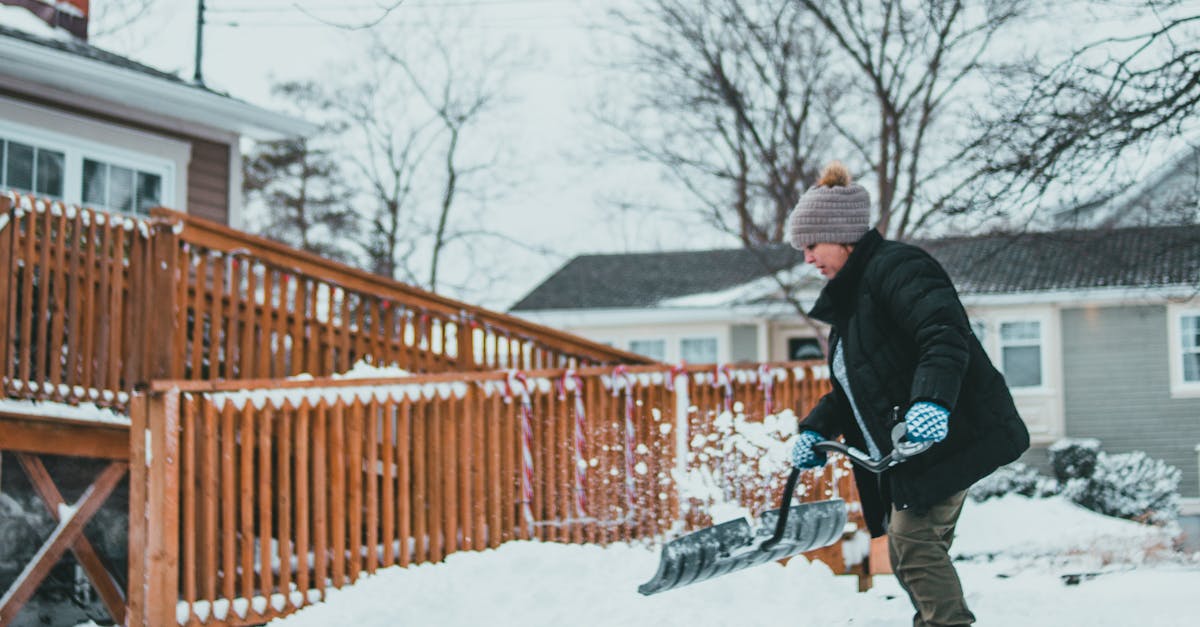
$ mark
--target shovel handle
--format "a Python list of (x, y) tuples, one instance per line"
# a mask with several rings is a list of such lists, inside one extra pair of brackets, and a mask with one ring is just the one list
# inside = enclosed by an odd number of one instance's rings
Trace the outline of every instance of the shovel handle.
[(865, 453), (857, 449), (835, 441), (829, 440), (818, 442), (813, 445), (814, 449), (826, 452), (835, 452), (843, 454), (854, 464), (877, 474), (903, 462), (912, 456), (922, 453), (932, 446), (933, 442), (911, 442), (906, 439), (907, 433), (905, 423), (899, 421), (892, 430), (893, 451), (879, 460), (873, 460)]
[(781, 501), (780, 513), (777, 520), (775, 532), (772, 537), (765, 541), (760, 545), (760, 549), (764, 550), (768, 550), (772, 548), (781, 541), (786, 529), (786, 525), (794, 490), (800, 476), (801, 470), (799, 467), (793, 467), (787, 480)]

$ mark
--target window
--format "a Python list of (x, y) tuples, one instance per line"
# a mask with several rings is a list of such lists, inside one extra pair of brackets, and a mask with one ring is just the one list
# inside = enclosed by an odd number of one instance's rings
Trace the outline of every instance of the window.
[(694, 364), (705, 364), (717, 362), (717, 342), (716, 338), (686, 338), (681, 340), (680, 347), (680, 357), (682, 361)]
[(1200, 383), (1200, 314), (1193, 314), (1189, 315), (1181, 315), (1179, 319), (1180, 341), (1180, 347), (1182, 363), (1182, 382), (1187, 383)]
[(825, 359), (817, 338), (798, 337), (788, 338), (788, 359), (795, 361), (814, 360)]
[(59, 199), (63, 198), (65, 175), (65, 153), (1, 137), (0, 138), (0, 188), (8, 188)]
[(1002, 369), (1009, 387), (1038, 387), (1042, 385), (1042, 363), (1041, 350), (1042, 346), (1041, 323), (1037, 321), (1016, 321), (1012, 322), (1002, 322), (999, 327), (999, 335)]
[(162, 179), (160, 175), (111, 164), (85, 157), (83, 164), (82, 198), (83, 204), (94, 208), (129, 213), (148, 214), (149, 208), (161, 204), (162, 186)]
[[(128, 130), (116, 132), (92, 121), (81, 122), (79, 127), (115, 142), (95, 141), (45, 127), (28, 125), (5, 119), (5, 100), (0, 96), (0, 191), (12, 190), (110, 212), (146, 215), (150, 207), (161, 205), (183, 207), (176, 197), (176, 163), (185, 163), (190, 148), (186, 143), (145, 137)], [(142, 146), (127, 148), (121, 142), (143, 143), (145, 148), (161, 151), (165, 156), (139, 150)], [(66, 120), (65, 129), (77, 128)]]
[(630, 351), (650, 358), (660, 362), (665, 361), (665, 340), (659, 339), (641, 339), (630, 341)]

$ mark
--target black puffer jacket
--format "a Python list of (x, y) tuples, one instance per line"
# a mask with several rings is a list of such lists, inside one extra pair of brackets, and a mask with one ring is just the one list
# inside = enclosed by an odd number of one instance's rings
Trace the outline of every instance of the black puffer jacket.
[[(879, 477), (855, 467), (864, 516), (873, 536), (882, 535), (891, 503), (899, 509), (923, 510), (966, 488), (1000, 466), (1013, 461), (1029, 447), (1029, 436), (1001, 374), (994, 368), (969, 325), (966, 313), (946, 272), (929, 254), (911, 245), (885, 240), (874, 228), (860, 239), (842, 269), (825, 287), (809, 315), (832, 325), (830, 344), (843, 350), (851, 390), (873, 440), (886, 455), (891, 449), (892, 406), (900, 406), (900, 418), (912, 403), (929, 400), (951, 410), (948, 438)], [(800, 425), (831, 439), (843, 434), (848, 444), (866, 450), (865, 443), (843, 389), (835, 379), (832, 391), (822, 398)]]

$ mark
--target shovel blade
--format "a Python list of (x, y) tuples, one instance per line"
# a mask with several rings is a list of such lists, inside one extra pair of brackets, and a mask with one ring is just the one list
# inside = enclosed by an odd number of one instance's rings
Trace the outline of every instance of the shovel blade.
[(771, 510), (760, 515), (758, 525), (753, 526), (745, 519), (734, 520), (696, 531), (671, 541), (663, 547), (657, 572), (654, 577), (637, 588), (640, 593), (647, 596), (688, 585), (761, 564), (782, 559), (832, 544), (841, 536), (847, 520), (846, 503), (839, 499), (792, 505), (781, 541), (768, 548), (762, 548), (763, 543), (773, 535), (780, 510)]

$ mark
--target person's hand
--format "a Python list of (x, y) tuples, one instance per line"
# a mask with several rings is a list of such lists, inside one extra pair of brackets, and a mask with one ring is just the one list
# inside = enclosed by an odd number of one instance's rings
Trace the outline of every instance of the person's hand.
[(792, 450), (791, 461), (794, 467), (805, 469), (821, 467), (826, 463), (827, 457), (826, 452), (815, 450), (813, 445), (824, 440), (822, 436), (813, 430), (803, 430), (795, 439)]
[(914, 442), (938, 442), (946, 438), (948, 434), (948, 427), (949, 411), (938, 404), (926, 401), (921, 401), (912, 405), (906, 414), (905, 418), (908, 434), (908, 440)]

